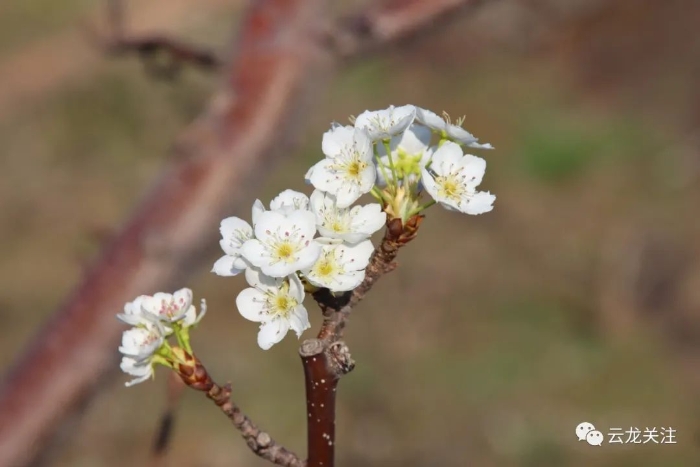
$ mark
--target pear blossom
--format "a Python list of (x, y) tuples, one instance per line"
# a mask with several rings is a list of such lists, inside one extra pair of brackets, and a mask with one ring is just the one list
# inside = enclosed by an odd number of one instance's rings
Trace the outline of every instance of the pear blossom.
[(366, 111), (360, 114), (355, 120), (355, 127), (365, 129), (373, 141), (388, 139), (405, 131), (414, 121), (416, 114), (416, 108), (412, 105), (407, 105), (395, 107), (393, 105), (386, 109), (375, 111)]
[[(430, 159), (432, 152), (429, 148), (432, 134), (431, 129), (425, 126), (417, 124), (413, 124), (403, 133), (395, 136), (391, 138), (390, 145), (392, 160), (394, 166), (400, 179), (406, 179), (413, 183), (420, 179), (420, 171), (427, 164)], [(381, 186), (386, 186), (385, 173), (389, 178), (393, 178), (390, 169), (390, 163), (389, 158), (383, 145), (378, 145), (377, 149), (380, 156), (379, 163), (384, 168), (378, 167), (377, 174), (377, 184)]]
[(370, 240), (366, 240), (354, 245), (324, 245), (320, 258), (312, 267), (302, 272), (307, 280), (313, 285), (327, 288), (334, 292), (342, 292), (354, 289), (364, 280), (366, 268), (374, 248)]
[(255, 238), (245, 242), (241, 249), (242, 256), (253, 265), (261, 269), (264, 274), (277, 278), (288, 276), (298, 270), (306, 268), (313, 264), (320, 254), (321, 246), (313, 240), (316, 230), (316, 220), (314, 214), (308, 211), (300, 210), (293, 210), (286, 213), (279, 211), (265, 211), (258, 216), (254, 230)]
[(206, 301), (202, 300), (199, 314), (192, 302), (192, 291), (186, 287), (171, 294), (159, 292), (153, 296), (143, 295), (138, 297), (132, 302), (127, 303), (124, 308), (124, 314), (117, 315), (118, 319), (128, 324), (149, 328), (157, 325), (165, 335), (170, 335), (174, 330), (167, 324), (178, 323), (184, 327), (189, 327), (198, 323), (206, 313)]
[(348, 126), (335, 125), (323, 135), (322, 150), (326, 157), (311, 168), (306, 174), (306, 178), (316, 189), (335, 195), (339, 207), (348, 207), (362, 195), (369, 192), (375, 184), (376, 174), (373, 156), (372, 143), (366, 131)]
[(304, 293), (304, 287), (295, 273), (282, 278), (274, 278), (266, 275), (254, 268), (246, 270), (245, 277), (251, 287), (242, 290), (236, 300), (237, 307), (242, 316), (251, 321), (261, 323), (258, 335), (258, 344), (262, 349), (266, 350), (282, 340), (291, 328), (299, 337), (306, 329), (310, 328), (307, 311), (303, 305)]
[(484, 159), (468, 154), (463, 154), (461, 147), (457, 144), (452, 142), (446, 142), (436, 150), (432, 158), (430, 167), (422, 170), (423, 183), (427, 192), (438, 202), (449, 210), (455, 210), (474, 215), (491, 211), (496, 197), (488, 192), (477, 192), (476, 188), (481, 182), (485, 173), (486, 163)]
[(164, 335), (162, 327), (155, 323), (150, 326), (137, 326), (123, 332), (121, 344), (119, 348), (119, 352), (126, 356), (135, 360), (136, 362), (141, 363), (149, 361), (164, 342)]
[(245, 221), (237, 217), (229, 217), (222, 220), (220, 224), (220, 231), (222, 238), (220, 241), (220, 245), (225, 254), (214, 263), (212, 271), (220, 276), (236, 276), (247, 268), (248, 265), (241, 255), (241, 246), (248, 240), (253, 239), (253, 228)]
[[(386, 222), (386, 213), (382, 211), (381, 205), (374, 203), (363, 206), (355, 206), (351, 208), (339, 208), (334, 196), (315, 189), (310, 198), (310, 207), (316, 218), (316, 225), (321, 236), (330, 239), (339, 239), (350, 244), (354, 244), (367, 239), (373, 234), (384, 226)], [(324, 243), (328, 243), (327, 241), (316, 239)]]
[(448, 118), (446, 119), (439, 116), (432, 111), (416, 107), (416, 120), (422, 124), (428, 127), (442, 136), (455, 142), (472, 148), (481, 149), (494, 149), (490, 143), (482, 144), (478, 143), (478, 139), (461, 127), (463, 120), (458, 120), (456, 125), (451, 123)]

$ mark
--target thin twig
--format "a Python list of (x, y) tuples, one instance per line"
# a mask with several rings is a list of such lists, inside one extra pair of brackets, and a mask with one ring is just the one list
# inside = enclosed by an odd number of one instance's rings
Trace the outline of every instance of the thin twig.
[(302, 460), (294, 453), (288, 450), (274, 441), (269, 434), (259, 429), (241, 410), (231, 399), (231, 387), (229, 383), (222, 387), (215, 383), (207, 393), (207, 397), (212, 400), (231, 421), (237, 430), (240, 431), (249, 448), (258, 456), (275, 464), (287, 467), (305, 467), (306, 463)]
[(117, 369), (116, 350), (123, 328), (113, 315), (132, 297), (154, 290), (173, 289), (183, 286), (183, 279), (197, 269), (210, 245), (215, 245), (220, 219), (230, 215), (246, 190), (256, 185), (278, 155), (289, 154), (289, 136), (298, 134), (292, 124), (306, 120), (296, 114), (304, 105), (303, 99), (317, 96), (318, 86), (313, 77), (324, 72), (326, 64), (315, 50), (318, 46), (308, 33), (318, 20), (320, 0), (269, 0), (254, 3), (245, 16), (236, 47), (231, 47), (232, 66), (228, 69), (222, 87), (211, 99), (205, 111), (178, 138), (168, 165), (141, 204), (87, 274), (84, 280), (31, 341), (0, 384), (0, 465), (26, 466), (36, 454), (47, 447), (47, 441), (79, 403), (91, 397), (102, 374)]
[[(319, 53), (318, 24), (329, 24), (319, 17), (324, 2), (317, 0), (268, 0), (252, 4), (244, 19), (238, 47), (232, 47), (226, 58), (233, 65), (225, 70), (222, 88), (213, 96), (205, 111), (176, 141), (172, 159), (135, 213), (125, 223), (121, 232), (104, 251), (84, 279), (20, 355), (0, 385), (0, 465), (25, 465), (47, 446), (47, 440), (78, 406), (94, 395), (99, 375), (115, 370), (114, 350), (123, 329), (112, 316), (125, 302), (138, 294), (181, 286), (182, 280), (202, 262), (204, 246), (215, 243), (212, 235), (220, 219), (230, 214), (241, 192), (258, 182), (258, 168), (271, 165), (272, 146), (282, 147), (279, 136), (306, 119), (290, 117), (301, 97), (317, 97), (322, 95), (314, 78), (328, 70), (327, 54)], [(349, 41), (327, 37), (327, 43), (337, 51), (336, 58), (356, 57), (368, 51), (374, 51), (436, 24), (435, 6), (442, 7), (441, 19), (456, 11), (455, 6), (476, 4), (478, 0), (393, 0), (355, 16), (360, 27), (338, 29)], [(323, 336), (326, 348), (341, 335), (351, 308), (363, 297), (353, 292), (345, 306), (336, 309), (326, 308)], [(362, 289), (366, 292), (377, 278), (372, 265)], [(415, 13), (418, 6), (434, 12), (425, 17)], [(112, 28), (113, 33), (124, 36), (120, 20)], [(121, 1), (112, 0), (120, 12)], [(402, 8), (414, 13), (403, 15)]]
[(217, 384), (197, 357), (182, 351), (180, 359), (174, 368), (184, 384), (194, 389), (205, 393), (208, 398), (213, 401), (230, 420), (234, 426), (241, 434), (249, 448), (258, 456), (275, 464), (287, 467), (305, 467), (306, 463), (295, 454), (274, 441), (268, 433), (263, 431), (247, 416), (242, 411), (231, 399), (231, 387), (230, 382), (223, 386)]

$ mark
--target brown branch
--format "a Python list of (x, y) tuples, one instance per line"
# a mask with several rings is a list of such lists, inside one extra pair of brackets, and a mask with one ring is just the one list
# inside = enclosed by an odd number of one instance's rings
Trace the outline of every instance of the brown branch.
[(330, 467), (334, 466), (335, 436), (335, 405), (337, 384), (339, 380), (339, 376), (352, 370), (354, 363), (351, 358), (347, 346), (341, 342), (337, 342), (326, 351), (326, 346), (324, 342), (318, 339), (309, 339), (304, 342), (299, 350), (304, 369), (306, 392), (307, 417), (308, 467), (314, 467), (323, 466)]
[(214, 402), (231, 421), (236, 429), (240, 432), (249, 448), (258, 456), (275, 464), (287, 467), (305, 467), (306, 463), (295, 454), (274, 441), (269, 434), (259, 429), (241, 410), (231, 399), (231, 387), (229, 383), (220, 387), (213, 379), (199, 359), (181, 349), (178, 349), (178, 359), (174, 369), (186, 385), (196, 390), (205, 392), (208, 398)]
[(327, 39), (330, 47), (334, 49), (339, 58), (355, 58), (369, 54), (412, 38), (443, 26), (448, 22), (461, 17), (461, 13), (482, 3), (485, 0), (386, 0), (382, 2), (373, 2), (368, 9), (341, 19), (328, 32)]
[(423, 216), (413, 216), (404, 227), (400, 219), (391, 219), (388, 223), (383, 240), (375, 250), (366, 269), (364, 281), (355, 290), (336, 297), (327, 289), (323, 289), (313, 294), (325, 317), (317, 338), (304, 341), (300, 349), (300, 353), (305, 372), (305, 379), (308, 421), (307, 437), (308, 451), (308, 467), (334, 467), (335, 433), (335, 400), (337, 385), (341, 376), (351, 371), (355, 365), (348, 348), (340, 339), (349, 316), (354, 306), (361, 301), (381, 276), (393, 270), (396, 266), (395, 259), (399, 249), (415, 237)]
[[(317, 77), (328, 70), (327, 56), (319, 45), (333, 46), (339, 58), (353, 57), (387, 46), (453, 15), (462, 6), (477, 4), (477, 0), (391, 0), (353, 18), (337, 28), (338, 34), (319, 44), (318, 24), (329, 24), (319, 17), (323, 0), (263, 0), (253, 3), (244, 18), (238, 44), (227, 57), (221, 88), (212, 98), (204, 113), (179, 137), (172, 152), (174, 156), (139, 207), (64, 304), (52, 316), (13, 365), (0, 386), (0, 465), (25, 465), (42, 450), (64, 421), (95, 394), (100, 377), (116, 368), (116, 348), (122, 329), (113, 316), (134, 295), (182, 286), (183, 279), (200, 264), (207, 246), (214, 243), (219, 219), (230, 214), (245, 189), (259, 184), (258, 169), (272, 163), (273, 146), (289, 148), (280, 142), (280, 132), (288, 134), (295, 130), (293, 124), (307, 119), (291, 117), (303, 97), (320, 96)], [(350, 311), (379, 276), (391, 268), (391, 244), (387, 244), (385, 252), (375, 253), (365, 281), (342, 305), (326, 306), (322, 338), (329, 362), (335, 359), (329, 350), (341, 335)], [(123, 39), (123, 25), (112, 24), (112, 32)], [(120, 0), (112, 0), (116, 13), (123, 16)], [(333, 372), (343, 366), (329, 367)]]
[(283, 135), (297, 134), (289, 123), (305, 121), (294, 114), (304, 99), (318, 92), (318, 83), (313, 78), (325, 71), (325, 62), (309, 32), (319, 20), (321, 0), (268, 0), (254, 3), (246, 15), (222, 88), (212, 98), (205, 112), (178, 138), (170, 162), (141, 205), (70, 297), (37, 334), (2, 382), (0, 395), (0, 465), (24, 466), (46, 445), (49, 438), (72, 411), (95, 393), (100, 375), (118, 368), (116, 350), (123, 328), (114, 317), (127, 301), (140, 294), (183, 286), (183, 279), (200, 264), (209, 245), (215, 245), (219, 221), (231, 213), (246, 190), (259, 184), (263, 166), (269, 168), (273, 161), (274, 148), (284, 148), (284, 153), (291, 153)]
[(205, 48), (189, 44), (163, 36), (144, 36), (140, 37), (121, 38), (106, 43), (106, 52), (117, 56), (133, 54), (137, 54), (151, 71), (162, 74), (175, 73), (185, 64), (190, 64), (207, 71), (216, 71), (221, 69), (223, 62), (215, 53)]
[(172, 77), (181, 70), (183, 66), (189, 64), (200, 68), (206, 71), (220, 71), (225, 63), (216, 53), (204, 47), (193, 45), (177, 39), (158, 34), (153, 34), (137, 36), (129, 36), (126, 31), (125, 9), (123, 0), (109, 0), (107, 4), (107, 16), (109, 28), (109, 34), (100, 33), (95, 27), (85, 24), (84, 29), (91, 41), (100, 46), (107, 54), (115, 56), (137, 55), (142, 61), (149, 72), (162, 77)]
[(258, 456), (275, 464), (287, 467), (303, 467), (307, 464), (294, 453), (288, 450), (274, 441), (269, 434), (259, 429), (240, 409), (230, 398), (231, 392), (231, 387), (229, 383), (222, 387), (214, 383), (207, 393), (207, 397), (212, 400), (231, 421), (236, 428), (240, 431), (249, 448)]

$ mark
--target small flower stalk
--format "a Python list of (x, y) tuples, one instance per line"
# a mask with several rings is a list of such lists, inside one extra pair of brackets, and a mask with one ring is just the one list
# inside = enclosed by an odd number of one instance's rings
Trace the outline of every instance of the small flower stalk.
[[(206, 302), (202, 299), (199, 314), (192, 303), (192, 290), (183, 288), (173, 294), (159, 293), (152, 296), (143, 295), (125, 304), (124, 313), (116, 315), (118, 319), (132, 327), (124, 332), (119, 350), (122, 355), (121, 370), (135, 378), (126, 383), (126, 387), (143, 382), (154, 376), (155, 365), (162, 365), (174, 370), (182, 376), (186, 373), (193, 373), (188, 369), (193, 367), (195, 359), (190, 342), (190, 330), (197, 325), (206, 313)], [(170, 341), (174, 339), (177, 345), (172, 345)]]

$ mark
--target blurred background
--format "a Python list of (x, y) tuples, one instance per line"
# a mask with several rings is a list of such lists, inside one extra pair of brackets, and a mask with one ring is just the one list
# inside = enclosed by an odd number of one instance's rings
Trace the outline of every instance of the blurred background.
[[(409, 103), (467, 118), (463, 126), (497, 150), (478, 153), (489, 162), (482, 188), (498, 195), (495, 211), (475, 218), (432, 207), (417, 239), (401, 252), (399, 269), (382, 280), (354, 314), (346, 336), (358, 367), (341, 382), (338, 394), (337, 459), (342, 466), (687, 466), (700, 464), (700, 221), (700, 2), (692, 0), (494, 0), (430, 35), (344, 69), (308, 117), (301, 149), (273, 168), (261, 190), (246, 197), (267, 200), (285, 188), (304, 190), (303, 172), (320, 157), (320, 137), (332, 121), (393, 104)], [(43, 322), (79, 280), (86, 267), (135, 206), (164, 163), (177, 133), (199, 113), (218, 82), (217, 75), (189, 68), (172, 80), (153, 79), (136, 58), (108, 59), (92, 42), (84, 27), (102, 18), (105, 6), (98, 0), (26, 0), (0, 3), (0, 319), (0, 369), (6, 369)], [(279, 441), (301, 454), (305, 451), (303, 377), (293, 337), (264, 353), (256, 346), (256, 325), (244, 320), (235, 310), (235, 297), (245, 284), (242, 278), (220, 278), (208, 272), (217, 255), (211, 255), (187, 284), (208, 300), (210, 312), (194, 336), (195, 349), (218, 380), (232, 379), (236, 403)], [(144, 465), (162, 408), (167, 372), (158, 370), (156, 380), (125, 390), (121, 374), (91, 402), (83, 417), (72, 424), (50, 460), (56, 466)], [(130, 3), (129, 26), (132, 31), (160, 31), (225, 53), (244, 2), (237, 0), (151, 0)], [(172, 466), (268, 466), (251, 454), (224, 417), (201, 394), (185, 393), (169, 458)], [(611, 428), (674, 427), (678, 444), (606, 445), (597, 449), (575, 439), (574, 427), (584, 420), (592, 423), (607, 436)], [(314, 331), (321, 321), (316, 305), (307, 303)], [(337, 2), (337, 10), (351, 10), (367, 1)], [(248, 209), (230, 214), (249, 217)]]

